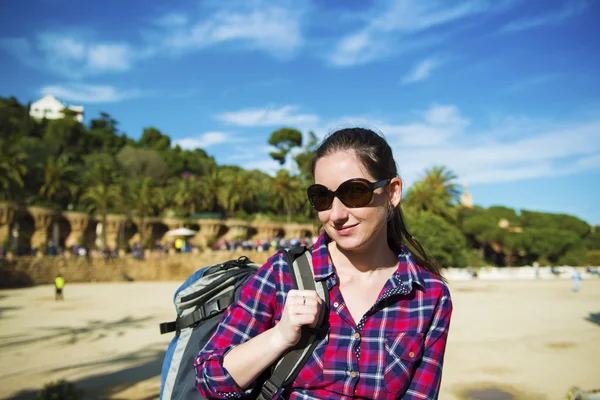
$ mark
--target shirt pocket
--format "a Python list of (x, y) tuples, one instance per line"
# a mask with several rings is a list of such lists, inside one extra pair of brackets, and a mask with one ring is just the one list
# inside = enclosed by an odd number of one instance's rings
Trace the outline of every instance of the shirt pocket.
[(323, 382), (323, 374), (325, 355), (325, 350), (329, 341), (329, 334), (327, 334), (323, 340), (319, 341), (311, 355), (299, 373), (293, 385), (295, 387), (314, 388)]
[(423, 334), (413, 334), (403, 333), (399, 335), (391, 335), (386, 337), (385, 350), (386, 350), (387, 364), (384, 371), (384, 379), (388, 393), (402, 393), (407, 389), (417, 365), (423, 354)]

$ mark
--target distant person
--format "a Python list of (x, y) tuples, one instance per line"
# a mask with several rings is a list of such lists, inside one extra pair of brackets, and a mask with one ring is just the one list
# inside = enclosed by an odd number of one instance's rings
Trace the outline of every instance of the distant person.
[(536, 260), (533, 264), (534, 273), (535, 277), (535, 279), (539, 279), (540, 277), (539, 262), (537, 261)]
[(572, 269), (571, 278), (573, 281), (573, 289), (572, 289), (575, 293), (579, 291), (581, 287), (581, 282), (582, 278), (580, 273), (574, 266)]
[(64, 291), (65, 280), (61, 273), (59, 273), (55, 278), (54, 282), (55, 286), (55, 300), (64, 300), (64, 296), (63, 289)]

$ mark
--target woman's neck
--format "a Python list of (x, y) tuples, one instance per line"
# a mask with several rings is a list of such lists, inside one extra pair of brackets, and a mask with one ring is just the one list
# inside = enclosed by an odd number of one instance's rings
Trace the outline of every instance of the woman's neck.
[(388, 247), (387, 242), (383, 242), (376, 248), (370, 248), (366, 251), (351, 251), (340, 248), (333, 240), (328, 246), (329, 253), (336, 270), (341, 271), (345, 271), (349, 273), (369, 276), (379, 271), (397, 267), (398, 261), (396, 254)]

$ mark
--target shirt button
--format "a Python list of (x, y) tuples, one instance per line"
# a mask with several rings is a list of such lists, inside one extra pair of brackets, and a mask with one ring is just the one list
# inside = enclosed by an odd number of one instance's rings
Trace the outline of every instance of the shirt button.
[(356, 378), (358, 374), (356, 372), (352, 371), (349, 373), (352, 378)]
[(356, 339), (359, 339), (360, 337), (360, 335), (357, 331), (354, 335), (355, 340)]
[(339, 305), (339, 303), (338, 302), (334, 302), (333, 305), (333, 306), (337, 308)]
[(412, 352), (409, 352), (409, 357), (412, 358), (415, 356), (414, 352), (410, 351)]

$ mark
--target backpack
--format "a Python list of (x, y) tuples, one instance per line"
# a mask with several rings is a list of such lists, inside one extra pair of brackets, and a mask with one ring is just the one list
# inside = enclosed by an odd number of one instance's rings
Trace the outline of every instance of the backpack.
[[(175, 292), (174, 300), (177, 316), (175, 321), (160, 324), (160, 333), (177, 332), (167, 348), (162, 367), (160, 395), (160, 400), (189, 399), (204, 399), (195, 388), (195, 371), (193, 367), (193, 361), (214, 333), (222, 315), (229, 305), (238, 300), (243, 286), (256, 272), (260, 266), (243, 256), (237, 259), (202, 268), (191, 275)], [(303, 327), (302, 335), (298, 344), (286, 352), (268, 369), (261, 376), (251, 397), (261, 400), (270, 400), (282, 388), (292, 383), (320, 340), (326, 335), (329, 298), (328, 290), (324, 282), (315, 282), (310, 249), (303, 247), (282, 250), (291, 272), (294, 288), (304, 290), (316, 290), (324, 301), (316, 328)]]

